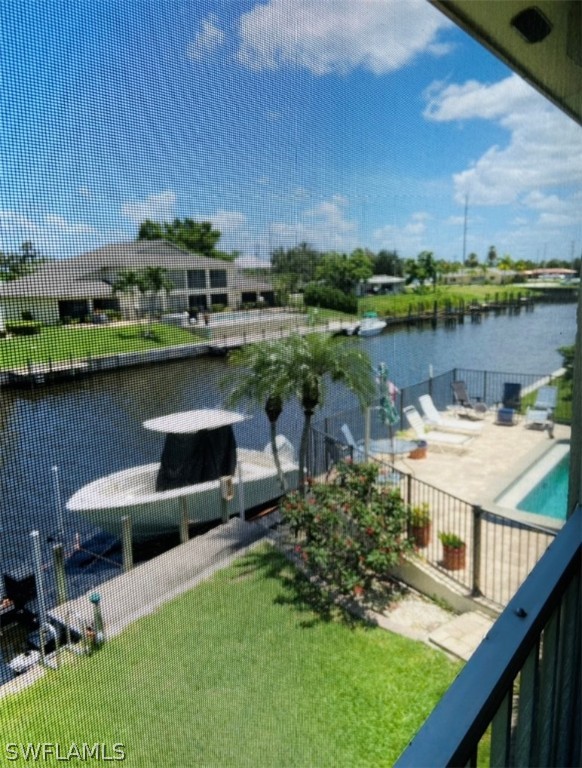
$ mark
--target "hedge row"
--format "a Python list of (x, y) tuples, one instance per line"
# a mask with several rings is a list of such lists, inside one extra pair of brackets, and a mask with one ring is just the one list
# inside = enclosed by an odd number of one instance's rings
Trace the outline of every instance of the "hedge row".
[(330, 309), (351, 314), (357, 314), (358, 309), (356, 297), (333, 287), (313, 283), (307, 285), (304, 292), (304, 305), (309, 306), (318, 307)]

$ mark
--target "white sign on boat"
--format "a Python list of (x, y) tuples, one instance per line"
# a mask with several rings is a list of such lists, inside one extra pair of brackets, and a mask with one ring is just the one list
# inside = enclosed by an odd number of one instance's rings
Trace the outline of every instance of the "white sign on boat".
[(203, 430), (210, 430), (240, 422), (250, 417), (231, 411), (216, 409), (201, 409), (176, 413), (144, 421), (143, 426), (147, 429), (168, 434), (182, 434), (193, 433)]

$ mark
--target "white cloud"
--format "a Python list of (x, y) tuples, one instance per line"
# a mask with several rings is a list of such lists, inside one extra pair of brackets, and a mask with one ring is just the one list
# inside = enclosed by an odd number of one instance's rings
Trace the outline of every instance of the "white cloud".
[(468, 168), (453, 176), (456, 201), (461, 205), (468, 193), (472, 205), (499, 205), (520, 202), (529, 207), (532, 193), (540, 194), (551, 188), (562, 188), (562, 195), (568, 195), (567, 187), (582, 185), (582, 138), (579, 127), (569, 118), (547, 103), (535, 90), (515, 74), (491, 85), (470, 81), (462, 85), (433, 84), (426, 94), (428, 102), (424, 115), (427, 119), (440, 122), (482, 119), (495, 122), (507, 132), (508, 140), (504, 146), (491, 146)]
[(304, 241), (320, 250), (336, 250), (344, 252), (349, 252), (358, 246), (358, 223), (348, 217), (347, 209), (349, 205), (348, 199), (340, 195), (333, 195), (330, 199), (322, 201), (311, 208), (298, 212), (296, 221), (291, 223), (287, 222), (273, 222), (269, 227), (269, 239), (273, 247), (289, 247)]
[(376, 74), (392, 72), (408, 64), (419, 54), (443, 55), (449, 48), (436, 39), (440, 30), (452, 24), (424, 0), (327, 0), (270, 0), (265, 4), (257, 5), (240, 19), (240, 31), (241, 43), (238, 55), (239, 62), (254, 70), (271, 69), (286, 65), (304, 67), (316, 75), (347, 72), (359, 66)]
[(225, 38), (225, 34), (217, 25), (217, 18), (215, 14), (209, 14), (209, 16), (201, 22), (200, 29), (195, 38), (189, 45), (187, 51), (188, 58), (195, 60), (201, 59), (206, 55), (212, 52), (222, 45)]
[(0, 228), (4, 234), (3, 247), (6, 251), (17, 250), (25, 240), (30, 240), (43, 256), (54, 257), (74, 256), (110, 242), (128, 240), (127, 231), (100, 229), (86, 222), (71, 221), (59, 214), (49, 213), (35, 220), (15, 211), (4, 210), (0, 213)]
[(160, 222), (172, 220), (175, 216), (176, 193), (171, 190), (167, 190), (160, 193), (150, 195), (143, 201), (127, 202), (122, 205), (121, 211), (124, 216), (133, 222), (138, 225), (142, 222), (147, 219)]
[(247, 223), (247, 218), (242, 212), (218, 210), (217, 212), (210, 217), (213, 226), (217, 229), (224, 235), (233, 231), (234, 230), (239, 230)]
[(373, 237), (378, 249), (395, 250), (404, 257), (411, 257), (426, 249), (432, 250), (429, 243), (432, 236), (428, 231), (428, 224), (431, 219), (430, 215), (424, 212), (414, 212), (403, 225), (388, 224), (373, 231)]
[(49, 214), (45, 216), (44, 223), (46, 228), (55, 234), (78, 235), (94, 234), (96, 230), (94, 227), (88, 224), (80, 222), (71, 222), (66, 220), (63, 216), (54, 214)]

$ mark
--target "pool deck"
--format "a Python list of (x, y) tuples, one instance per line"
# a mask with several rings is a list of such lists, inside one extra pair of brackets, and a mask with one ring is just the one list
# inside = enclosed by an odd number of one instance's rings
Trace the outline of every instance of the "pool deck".
[(555, 424), (554, 439), (549, 438), (547, 431), (525, 427), (523, 416), (514, 426), (503, 426), (495, 423), (495, 411), (489, 410), (483, 422), (482, 433), (474, 438), (462, 454), (448, 449), (440, 450), (429, 446), (426, 459), (413, 460), (408, 458), (397, 458), (396, 467), (411, 474), (415, 477), (467, 502), (489, 507), (501, 492), (557, 441), (570, 440), (570, 426)]

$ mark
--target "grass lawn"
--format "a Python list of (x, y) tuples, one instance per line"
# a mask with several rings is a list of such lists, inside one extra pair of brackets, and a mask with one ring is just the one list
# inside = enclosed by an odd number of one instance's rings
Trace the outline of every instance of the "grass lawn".
[(514, 286), (510, 285), (499, 286), (493, 285), (437, 286), (436, 292), (427, 287), (425, 294), (414, 293), (409, 289), (403, 294), (369, 297), (359, 300), (359, 313), (369, 310), (373, 310), (384, 316), (402, 316), (408, 314), (410, 306), (415, 312), (422, 304), (425, 311), (432, 311), (435, 300), (442, 309), (449, 303), (453, 306), (457, 306), (463, 301), (465, 305), (475, 302), (492, 302), (496, 294), (501, 301), (510, 296), (523, 296), (532, 294), (531, 290), (518, 285)]
[(39, 335), (16, 337), (0, 340), (0, 368), (8, 368), (25, 365), (29, 362), (54, 362), (71, 359), (82, 359), (103, 355), (146, 350), (165, 346), (192, 343), (201, 339), (189, 331), (165, 324), (158, 323), (151, 326), (152, 338), (145, 338), (146, 325), (117, 325), (88, 327), (62, 326), (43, 327)]
[(294, 766), (391, 766), (457, 673), (460, 665), (422, 644), (312, 608), (308, 593), (311, 587), (277, 552), (262, 546), (206, 582), (138, 622), (91, 657), (80, 658), (21, 693), (2, 702), (2, 733), (5, 742), (77, 744), (88, 743), (124, 744), (127, 766), (250, 766), (257, 768)]

